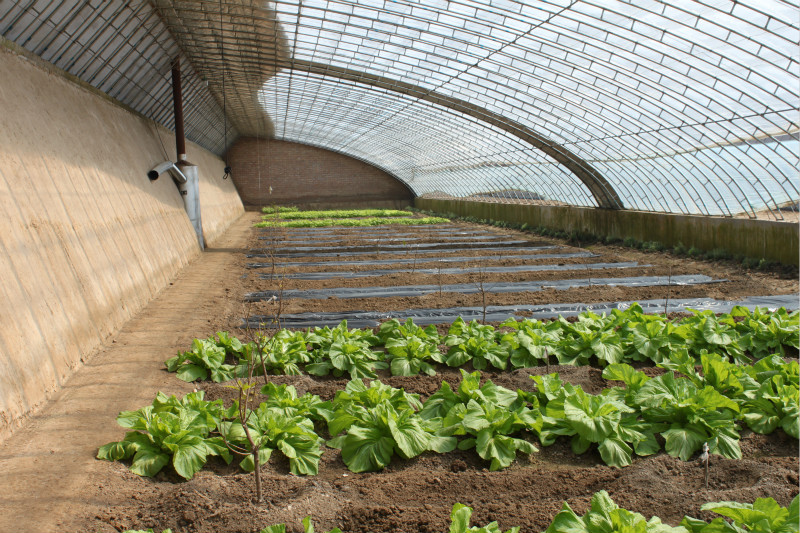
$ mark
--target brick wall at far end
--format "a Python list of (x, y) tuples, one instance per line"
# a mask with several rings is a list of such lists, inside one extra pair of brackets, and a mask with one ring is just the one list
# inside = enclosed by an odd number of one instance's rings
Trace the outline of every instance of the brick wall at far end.
[(404, 207), (413, 202), (413, 195), (402, 183), (383, 171), (359, 160), (327, 150), (291, 142), (248, 138), (241, 138), (230, 148), (228, 160), (232, 168), (232, 178), (245, 206), (294, 205), (313, 207), (384, 206)]

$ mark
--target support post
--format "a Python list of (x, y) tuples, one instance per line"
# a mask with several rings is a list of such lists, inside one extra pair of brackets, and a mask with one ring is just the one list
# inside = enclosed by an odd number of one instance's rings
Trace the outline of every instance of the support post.
[(174, 110), (175, 132), (177, 159), (179, 163), (186, 160), (186, 153), (184, 129), (183, 109), (182, 100), (181, 72), (180, 67), (180, 58), (177, 56), (172, 65), (172, 83)]
[(198, 167), (186, 161), (186, 151), (183, 114), (180, 60), (178, 56), (172, 64), (172, 81), (177, 161), (176, 165), (186, 177), (186, 183), (176, 183), (184, 202), (185, 209), (195, 231), (200, 248), (204, 250), (204, 241), (200, 209), (199, 190), (199, 180)]

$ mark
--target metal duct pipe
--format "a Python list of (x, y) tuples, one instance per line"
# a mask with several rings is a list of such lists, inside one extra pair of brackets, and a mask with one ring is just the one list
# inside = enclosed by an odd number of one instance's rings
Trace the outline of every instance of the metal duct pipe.
[(150, 181), (154, 181), (164, 172), (169, 171), (172, 178), (179, 185), (187, 183), (187, 178), (180, 169), (172, 161), (166, 161), (161, 163), (149, 171), (147, 175)]
[(172, 65), (172, 82), (174, 111), (175, 133), (177, 159), (179, 163), (186, 160), (186, 151), (184, 129), (183, 107), (182, 96), (180, 58), (177, 56)]

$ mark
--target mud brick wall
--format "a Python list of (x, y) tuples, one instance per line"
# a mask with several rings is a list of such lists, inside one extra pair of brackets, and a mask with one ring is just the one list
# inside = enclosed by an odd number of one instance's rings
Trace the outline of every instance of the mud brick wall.
[(291, 142), (250, 138), (240, 138), (229, 151), (229, 162), (232, 168), (232, 177), (243, 203), (250, 208), (271, 205), (296, 205), (306, 207), (404, 207), (412, 203), (413, 195), (403, 184), (382, 170), (354, 158), (323, 149)]
[[(201, 253), (177, 187), (167, 175), (151, 183), (145, 173), (166, 158), (161, 146), (174, 147), (174, 135), (30, 54), (5, 43), (0, 49), (0, 264), (0, 441), (62, 385), (76, 367), (85, 361), (171, 281), (185, 265)], [(187, 158), (198, 166), (204, 235), (209, 245), (245, 211), (232, 183), (222, 180), (224, 164), (219, 157), (187, 142)]]
[(482, 219), (501, 220), (518, 224), (526, 223), (531, 229), (541, 226), (565, 232), (577, 231), (624, 239), (629, 237), (642, 241), (657, 241), (671, 248), (680, 243), (688, 248), (695, 247), (704, 251), (719, 249), (753, 258), (762, 258), (797, 267), (800, 256), (800, 240), (797, 223), (704, 216), (698, 216), (625, 210), (598, 209), (569, 206), (559, 206), (511, 204), (450, 199), (416, 198), (415, 207), (440, 213), (453, 213), (460, 216), (470, 216)]

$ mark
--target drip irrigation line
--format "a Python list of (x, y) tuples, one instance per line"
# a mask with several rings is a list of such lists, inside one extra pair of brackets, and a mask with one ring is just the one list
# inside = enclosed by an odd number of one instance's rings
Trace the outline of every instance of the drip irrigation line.
[[(340, 299), (368, 298), (417, 297), (443, 292), (465, 294), (474, 294), (482, 292), (478, 283), (461, 283), (457, 284), (431, 285), (414, 285), (379, 287), (345, 287), (303, 290), (284, 290), (281, 295), (273, 291), (261, 291), (247, 294), (244, 300), (251, 302), (276, 299), (281, 297), (285, 300), (294, 298), (303, 299), (325, 299), (333, 297)], [(516, 282), (483, 282), (483, 291), (493, 293), (536, 292), (549, 289), (566, 290), (581, 287), (601, 286), (606, 287), (620, 286), (627, 287), (679, 286), (723, 283), (729, 281), (724, 279), (714, 279), (704, 275), (682, 275), (670, 277), (662, 276), (607, 278), (594, 278), (559, 280)]]

